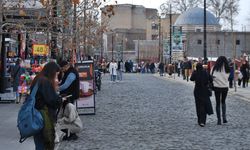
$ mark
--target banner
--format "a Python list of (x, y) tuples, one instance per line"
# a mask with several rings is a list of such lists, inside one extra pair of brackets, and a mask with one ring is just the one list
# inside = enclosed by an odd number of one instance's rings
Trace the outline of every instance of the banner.
[(183, 50), (182, 37), (182, 27), (178, 26), (173, 26), (173, 31), (172, 46), (172, 50), (174, 51), (178, 51)]
[(49, 49), (48, 45), (44, 44), (33, 44), (32, 49), (32, 54), (35, 55), (48, 55), (48, 49)]
[[(80, 90), (79, 94), (80, 96), (77, 102), (77, 109), (79, 110), (79, 114), (95, 114), (95, 101), (94, 82), (94, 65), (93, 61), (83, 61), (79, 63), (74, 64), (77, 69), (79, 73), (79, 80)], [(87, 108), (93, 109), (93, 111), (91, 113), (87, 112), (84, 110), (82, 110)]]

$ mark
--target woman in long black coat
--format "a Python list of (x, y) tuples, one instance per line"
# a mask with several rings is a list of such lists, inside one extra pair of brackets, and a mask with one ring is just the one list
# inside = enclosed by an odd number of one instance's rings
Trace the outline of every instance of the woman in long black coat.
[(195, 81), (194, 95), (195, 99), (196, 109), (198, 120), (198, 124), (202, 127), (204, 127), (206, 123), (206, 117), (207, 113), (209, 115), (213, 114), (213, 111), (210, 99), (210, 93), (208, 89), (208, 85), (211, 81), (211, 77), (210, 76), (204, 68), (203, 70), (203, 67), (201, 63), (198, 63), (196, 66), (196, 71), (193, 72), (190, 79), (191, 81)]

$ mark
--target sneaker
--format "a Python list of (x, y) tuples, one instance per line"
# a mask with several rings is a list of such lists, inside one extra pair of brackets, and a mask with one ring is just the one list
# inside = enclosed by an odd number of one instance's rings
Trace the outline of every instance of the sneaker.
[(198, 124), (202, 127), (204, 127), (206, 125), (203, 123)]

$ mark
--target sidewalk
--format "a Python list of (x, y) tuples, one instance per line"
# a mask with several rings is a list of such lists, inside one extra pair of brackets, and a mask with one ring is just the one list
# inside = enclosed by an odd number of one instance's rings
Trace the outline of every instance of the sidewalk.
[(19, 136), (20, 138), (19, 132), (17, 128), (17, 115), (21, 104), (0, 104), (0, 121), (1, 119), (0, 126), (1, 131), (0, 134), (0, 141), (1, 149), (6, 150), (33, 150), (35, 149), (34, 145), (33, 138), (29, 138), (25, 141), (23, 143), (19, 143)]
[(13, 92), (13, 88), (12, 87), (5, 90), (7, 91), (4, 93), (0, 93), (0, 101), (1, 99), (0, 103), (2, 101), (11, 102), (15, 102), (16, 98), (16, 94), (17, 93)]
[[(250, 85), (249, 83), (248, 87), (244, 88), (240, 87), (239, 88), (237, 84), (237, 87), (235, 92), (235, 88), (229, 89), (229, 95), (233, 95), (250, 102)], [(189, 80), (189, 82), (188, 82), (185, 80), (183, 80), (182, 76), (178, 77), (177, 74), (173, 74), (172, 77), (168, 77), (170, 76), (167, 74), (166, 75), (162, 77), (157, 73), (155, 74), (154, 75), (154, 76), (160, 78), (171, 81), (178, 82), (184, 84), (191, 85), (189, 86), (194, 86), (194, 82), (193, 82)]]
[[(22, 143), (19, 143), (19, 139), (20, 137), (19, 132), (17, 128), (17, 118), (18, 112), (22, 104), (0, 104), (0, 121), (1, 119), (0, 126), (1, 131), (0, 134), (0, 143), (1, 147), (0, 149), (7, 150), (34, 150), (35, 148), (33, 137), (31, 137), (27, 139)], [(55, 150), (57, 150), (60, 144), (61, 143), (59, 143), (55, 145)]]

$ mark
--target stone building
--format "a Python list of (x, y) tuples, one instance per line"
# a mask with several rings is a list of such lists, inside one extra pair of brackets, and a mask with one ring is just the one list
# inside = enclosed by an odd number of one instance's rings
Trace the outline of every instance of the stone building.
[[(108, 32), (104, 33), (103, 39), (104, 53), (108, 59), (112, 59), (112, 54), (114, 59), (118, 59), (122, 58), (128, 60), (126, 59), (138, 60), (138, 54), (140, 58), (139, 59), (144, 60), (154, 58), (159, 55), (159, 44), (165, 39), (169, 36), (169, 15), (166, 15), (165, 18), (159, 18), (157, 9), (146, 8), (140, 5), (122, 4), (114, 6), (115, 15), (109, 18), (109, 17), (102, 15), (102, 24), (107, 23), (108, 28)], [(173, 24), (179, 15), (172, 15)], [(148, 57), (142, 57), (144, 56), (148, 56), (149, 53), (154, 56)], [(159, 33), (161, 36), (160, 42), (159, 40)], [(161, 30), (159, 30), (159, 25), (161, 25)]]
[[(250, 38), (250, 34), (247, 32), (230, 32), (221, 30), (221, 26), (215, 16), (207, 10), (207, 29), (206, 27), (207, 33), (207, 55), (208, 59), (215, 58), (221, 55), (232, 58), (235, 56), (236, 58), (241, 56), (244, 53), (249, 53), (250, 44), (247, 42)], [(196, 7), (198, 8), (193, 8), (188, 10), (179, 16), (176, 21), (175, 24), (176, 27), (180, 27), (182, 30), (182, 50), (185, 56), (192, 57), (203, 57), (204, 48), (203, 43), (204, 45), (204, 9)], [(181, 57), (171, 56), (178, 59), (182, 59), (182, 55)], [(173, 49), (173, 54), (175, 53)]]

